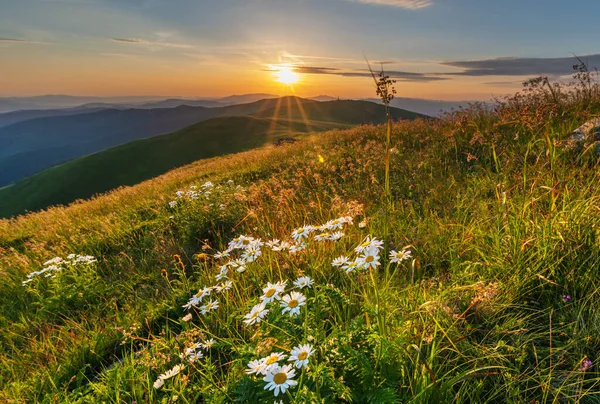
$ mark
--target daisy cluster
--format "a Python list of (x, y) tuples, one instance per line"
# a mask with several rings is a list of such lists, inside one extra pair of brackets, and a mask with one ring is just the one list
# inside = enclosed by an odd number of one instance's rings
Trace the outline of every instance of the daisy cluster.
[[(352, 261), (348, 256), (340, 256), (332, 261), (332, 266), (344, 269), (348, 274), (356, 270), (365, 270), (378, 268), (381, 264), (380, 260), (381, 258), (380, 254), (383, 247), (383, 243), (380, 239), (368, 237), (358, 246), (354, 249), (355, 257)], [(404, 249), (400, 251), (391, 250), (389, 254), (390, 262), (393, 263), (397, 263), (409, 259), (411, 256), (411, 251)]]
[(79, 265), (90, 265), (96, 263), (97, 261), (95, 257), (89, 255), (71, 254), (66, 257), (67, 258), (56, 257), (43, 263), (44, 268), (38, 271), (34, 271), (28, 274), (26, 280), (22, 282), (22, 286), (30, 282), (35, 278), (42, 275), (47, 278), (54, 278), (58, 272), (62, 271), (66, 267), (71, 267)]
[[(220, 193), (225, 191), (242, 192), (246, 190), (239, 185), (234, 186), (234, 180), (228, 180), (225, 185), (216, 185), (209, 181), (199, 186), (190, 186), (188, 190), (184, 191), (180, 190), (175, 193), (176, 198), (168, 203), (170, 208), (175, 208), (184, 200), (200, 200), (202, 199), (207, 200), (215, 193)], [(225, 205), (220, 205), (221, 210), (225, 208)]]
[[(300, 369), (307, 367), (309, 362), (309, 358), (314, 354), (314, 347), (308, 344), (302, 344), (294, 347), (290, 352), (289, 356), (281, 352), (274, 352), (260, 359), (250, 361), (247, 366), (246, 374), (254, 374), (258, 376), (263, 376), (263, 381), (267, 383), (263, 388), (273, 391), (275, 398), (281, 393), (285, 393), (286, 390), (298, 384), (296, 380), (293, 380), (296, 374), (294, 367)], [(290, 364), (280, 364), (287, 359), (288, 362), (294, 362)]]

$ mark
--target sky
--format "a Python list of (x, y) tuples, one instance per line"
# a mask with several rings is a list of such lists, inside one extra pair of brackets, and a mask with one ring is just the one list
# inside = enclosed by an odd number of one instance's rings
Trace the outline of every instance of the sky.
[[(450, 100), (483, 100), (517, 91), (526, 78), (543, 74), (559, 81), (571, 74), (576, 54), (593, 67), (600, 66), (600, 46), (597, 40), (597, 17), (600, 13), (600, 1), (596, 0), (467, 0), (0, 0), (0, 96), (27, 96), (49, 94), (105, 96), (157, 95), (187, 97), (214, 97), (247, 93), (296, 94), (300, 96), (330, 95), (345, 98), (374, 97), (374, 85), (367, 69), (366, 58), (377, 71), (382, 68), (395, 79), (398, 96)], [(277, 79), (281, 66), (294, 72), (298, 81), (292, 85), (281, 83)]]

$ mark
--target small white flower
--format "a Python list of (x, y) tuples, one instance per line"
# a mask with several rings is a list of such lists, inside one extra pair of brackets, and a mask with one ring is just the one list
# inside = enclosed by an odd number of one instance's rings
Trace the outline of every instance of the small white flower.
[(342, 267), (350, 262), (349, 258), (345, 256), (341, 256), (333, 260), (332, 265), (332, 266), (337, 267)]
[(230, 255), (228, 251), (221, 251), (223, 252), (218, 252), (213, 255), (214, 258), (218, 259), (226, 257), (229, 257)]
[(258, 323), (267, 315), (269, 311), (266, 307), (266, 303), (267, 302), (263, 301), (252, 308), (250, 312), (244, 316), (245, 320), (243, 321), (248, 325), (252, 325)]
[(303, 345), (299, 345), (293, 348), (290, 353), (289, 362), (295, 361), (293, 365), (299, 368), (305, 367), (308, 365), (309, 359), (313, 354), (314, 350), (312, 346), (308, 344)]
[(204, 314), (208, 313), (209, 311), (216, 310), (219, 306), (219, 302), (215, 300), (211, 300), (205, 305), (200, 307), (201, 313)]
[(314, 239), (317, 241), (327, 241), (330, 239), (331, 235), (332, 234), (328, 232), (324, 232), (314, 236)]
[(268, 389), (274, 392), (274, 396), (277, 397), (281, 393), (285, 393), (287, 389), (298, 384), (293, 378), (295, 375), (295, 370), (292, 369), (291, 365), (287, 365), (283, 366), (275, 365), (269, 370), (263, 380), (267, 383), (264, 388), (265, 390)]
[(350, 261), (352, 262), (348, 262), (342, 266), (342, 270), (343, 269), (347, 272), (345, 273), (350, 273), (359, 268), (361, 267), (357, 261)]
[(244, 371), (248, 374), (261, 374), (265, 375), (266, 373), (267, 366), (263, 358), (259, 360), (252, 360), (252, 361), (248, 363), (247, 367), (249, 368)]
[(302, 294), (293, 290), (291, 293), (286, 295), (282, 297), (282, 301), (280, 302), (280, 306), (283, 307), (282, 313), (289, 312), (290, 317), (300, 314), (300, 307), (306, 304), (306, 297)]
[(391, 264), (392, 263), (398, 263), (402, 261), (407, 260), (411, 258), (411, 251), (409, 250), (405, 250), (397, 251), (391, 250), (389, 256)]
[(360, 222), (359, 221), (358, 227), (361, 228), (365, 228), (367, 225), (367, 220), (365, 217), (365, 219)]
[(309, 234), (315, 230), (313, 226), (306, 226), (295, 229), (292, 234), (292, 238), (297, 242), (304, 238), (307, 238)]
[(341, 232), (342, 231), (338, 231), (331, 234), (329, 238), (330, 241), (337, 241), (344, 237), (345, 233)]
[(218, 281), (223, 280), (229, 278), (227, 277), (228, 273), (228, 269), (226, 265), (220, 267), (220, 271), (215, 277), (216, 280)]
[(281, 295), (285, 290), (286, 281), (280, 281), (272, 285), (269, 281), (266, 286), (263, 290), (263, 294), (260, 299), (266, 303), (268, 303), (274, 300), (281, 300)]
[(383, 242), (375, 238), (371, 239), (368, 235), (364, 242), (358, 246), (353, 250), (357, 253), (362, 253), (364, 250), (372, 248), (379, 250), (383, 247)]
[(177, 205), (177, 201), (170, 201), (168, 204), (170, 208), (175, 208)]
[(289, 249), (290, 253), (292, 253), (292, 254), (306, 249), (307, 246), (306, 243), (302, 242), (302, 243), (295, 244), (290, 246)]
[(164, 379), (163, 379), (159, 377), (154, 383), (153, 386), (155, 389), (159, 389), (163, 387), (164, 385)]
[(203, 349), (207, 350), (211, 348), (215, 343), (215, 340), (211, 338), (211, 339), (206, 340), (203, 342), (199, 344)]
[(293, 282), (294, 286), (295, 286), (300, 289), (307, 287), (307, 288), (311, 288), (311, 287), (314, 282), (311, 278), (307, 276), (302, 276), (304, 277), (300, 277), (295, 281)]
[(357, 258), (356, 263), (361, 267), (366, 269), (375, 268), (380, 265), (379, 258), (380, 260), (379, 253), (379, 249), (373, 245), (368, 248), (362, 250), (362, 255)]

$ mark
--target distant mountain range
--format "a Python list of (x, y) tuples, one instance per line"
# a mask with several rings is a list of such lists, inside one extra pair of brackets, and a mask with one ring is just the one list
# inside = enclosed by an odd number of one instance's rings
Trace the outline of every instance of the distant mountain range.
[[(224, 106), (236, 104), (249, 103), (265, 99), (280, 98), (276, 95), (262, 93), (252, 94), (235, 95), (219, 98), (190, 98), (155, 96), (119, 97), (85, 97), (61, 95), (52, 95), (29, 97), (0, 97), (0, 127), (5, 122), (9, 121), (11, 117), (3, 117), (4, 113), (27, 110), (29, 114), (35, 112), (30, 110), (59, 110), (70, 109), (70, 113), (77, 113), (78, 110), (104, 108), (121, 109), (134, 108), (138, 109), (171, 108), (182, 105), (212, 107)], [(399, 97), (393, 100), (392, 105), (396, 107), (432, 116), (438, 115), (442, 111), (446, 111), (467, 105), (470, 101), (445, 101), (414, 98)], [(331, 101), (339, 98), (327, 95), (320, 95), (307, 98), (317, 101)], [(369, 98), (368, 101), (379, 102), (377, 98)], [(44, 115), (39, 111), (35, 111), (39, 115), (36, 117), (52, 115)]]
[[(84, 114), (39, 118), (0, 128), (0, 179), (4, 185), (22, 178), (19, 182), (0, 189), (0, 216), (10, 216), (29, 210), (36, 210), (55, 204), (64, 204), (124, 185), (132, 185), (199, 159), (246, 150), (285, 137), (295, 137), (302, 133), (344, 128), (363, 123), (383, 123), (385, 119), (384, 106), (366, 101), (340, 100), (321, 102), (293, 97), (286, 97), (215, 108), (181, 106), (167, 109), (134, 109), (120, 110), (110, 109)], [(394, 120), (419, 118), (426, 116), (392, 107), (391, 112)], [(171, 131), (175, 132), (157, 136)]]

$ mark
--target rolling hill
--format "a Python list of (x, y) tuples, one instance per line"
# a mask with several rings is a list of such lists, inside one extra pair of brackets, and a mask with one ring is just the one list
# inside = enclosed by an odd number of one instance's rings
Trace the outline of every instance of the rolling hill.
[[(377, 116), (383, 116), (383, 107), (374, 103), (351, 101), (340, 101), (320, 102), (293, 97), (284, 97), (216, 108), (181, 106), (175, 108), (153, 109), (106, 109), (91, 113), (34, 119), (0, 128), (0, 186), (7, 185), (58, 164), (135, 140), (172, 132), (201, 121), (217, 117), (258, 114), (259, 117), (272, 117), (276, 115), (298, 119), (302, 118), (298, 105), (306, 105), (309, 115), (307, 119), (312, 120), (354, 124), (379, 122)], [(412, 119), (420, 115), (408, 111), (393, 109), (394, 119)]]
[[(298, 119), (298, 104), (289, 109), (291, 119), (271, 119), (275, 109), (265, 110), (257, 116), (240, 116), (213, 118), (190, 126), (176, 132), (133, 141), (110, 149), (76, 159), (48, 169), (6, 187), (0, 189), (0, 217), (6, 217), (29, 211), (39, 210), (51, 205), (69, 203), (77, 199), (84, 198), (125, 185), (132, 185), (200, 159), (239, 152), (272, 143), (282, 137), (288, 138), (303, 132), (349, 127), (362, 119), (356, 108), (354, 120), (346, 124), (341, 120), (347, 112), (341, 112), (339, 106), (331, 105), (323, 110), (312, 104), (308, 111), (311, 117), (330, 118), (330, 122), (320, 119), (309, 121)], [(279, 110), (288, 116), (288, 109), (283, 107)]]

